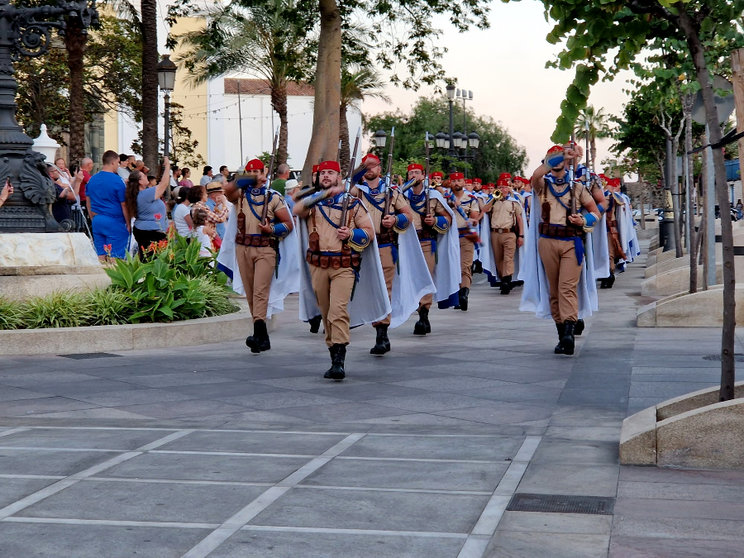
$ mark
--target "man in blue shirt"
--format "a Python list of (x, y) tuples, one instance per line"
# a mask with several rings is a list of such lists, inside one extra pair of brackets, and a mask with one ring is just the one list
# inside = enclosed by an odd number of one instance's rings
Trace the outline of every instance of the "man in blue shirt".
[(109, 150), (103, 154), (101, 171), (92, 176), (86, 187), (86, 203), (89, 214), (92, 220), (92, 229), (94, 245), (100, 260), (105, 261), (108, 257), (125, 258), (130, 236), (130, 220), (125, 203), (125, 184), (123, 180), (117, 173), (117, 168), (119, 164), (119, 156), (116, 152)]

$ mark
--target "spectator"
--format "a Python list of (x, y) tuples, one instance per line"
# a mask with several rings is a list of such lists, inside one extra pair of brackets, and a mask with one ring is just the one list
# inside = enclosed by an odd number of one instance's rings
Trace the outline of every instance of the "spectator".
[(200, 184), (201, 186), (205, 186), (213, 180), (213, 168), (210, 166), (205, 166), (203, 170), (203, 176), (201, 177)]
[(285, 193), (285, 184), (290, 174), (290, 168), (287, 164), (283, 163), (277, 167), (276, 177), (273, 181), (272, 179), (271, 188), (283, 194)]
[(80, 169), (83, 175), (82, 181), (81, 181), (78, 193), (81, 203), (81, 204), (85, 205), (86, 194), (85, 193), (86, 187), (92, 175), (91, 175), (93, 168), (93, 159), (86, 157), (81, 160)]
[(52, 206), (52, 214), (57, 222), (62, 226), (63, 230), (68, 231), (72, 230), (73, 226), (71, 219), (72, 215), (71, 207), (76, 200), (75, 193), (69, 180), (63, 178), (60, 169), (55, 165), (47, 165), (47, 171), (55, 186), (55, 200)]
[(147, 251), (152, 243), (157, 243), (166, 239), (166, 232), (168, 225), (165, 203), (161, 199), (169, 183), (170, 169), (169, 159), (164, 157), (164, 171), (159, 183), (153, 186), (148, 184), (148, 177), (139, 171), (133, 171), (130, 175), (127, 183), (126, 196), (126, 204), (130, 215), (135, 217), (133, 233), (139, 247), (139, 253), (142, 260), (146, 259)]
[(147, 178), (148, 183), (148, 187), (152, 187), (157, 185), (158, 182), (156, 177), (152, 175), (148, 175)]
[(179, 185), (178, 182), (180, 179), (181, 173), (181, 169), (176, 165), (172, 165), (171, 168), (170, 186), (173, 190)]
[(181, 186), (184, 186), (188, 188), (193, 187), (193, 183), (190, 179), (191, 172), (189, 168), (183, 167), (181, 175), (181, 179), (178, 184)]
[(226, 165), (222, 165), (219, 169), (219, 175), (213, 179), (219, 182), (223, 184), (223, 185), (227, 184), (230, 173), (229, 169)]
[(102, 156), (102, 170), (94, 175), (87, 184), (86, 193), (86, 201), (88, 213), (92, 221), (94, 247), (101, 261), (106, 261), (108, 257), (122, 258), (126, 256), (129, 238), (130, 224), (129, 214), (125, 202), (125, 183), (117, 173), (119, 157), (114, 151), (108, 150)]
[(284, 188), (284, 197), (291, 215), (295, 202), (293, 196), (298, 189), (301, 183), (294, 179), (290, 179), (286, 181)]
[(209, 223), (206, 210), (200, 207), (196, 207), (192, 212), (192, 217), (195, 231), (194, 235), (201, 246), (199, 254), (205, 257), (211, 256), (214, 249), (213, 238), (217, 235), (213, 224)]
[(144, 162), (141, 160), (136, 160), (134, 163), (134, 169), (132, 170), (137, 170), (145, 174), (146, 175), (150, 172), (149, 168), (145, 166)]
[(73, 173), (69, 170), (67, 166), (64, 158), (60, 157), (54, 161), (54, 165), (58, 168), (60, 174), (60, 178), (67, 181), (71, 185), (73, 181)]
[(209, 211), (208, 216), (208, 220), (215, 225), (217, 235), (220, 239), (224, 238), (225, 230), (226, 226), (225, 223), (229, 217), (230, 203), (224, 195), (223, 190), (222, 183), (216, 180), (206, 185), (207, 198), (205, 204)]
[(743, 204), (741, 199), (738, 199), (738, 200), (735, 207), (737, 212), (738, 219), (742, 219), (744, 215), (744, 204)]
[(123, 153), (119, 155), (119, 165), (116, 171), (123, 181), (126, 181), (130, 173), (130, 159), (133, 159), (133, 157)]
[(7, 199), (13, 194), (13, 187), (8, 177), (6, 181), (4, 186), (0, 192), (0, 208), (4, 204)]
[(192, 236), (193, 223), (190, 216), (190, 203), (188, 196), (190, 189), (183, 186), (174, 191), (176, 204), (172, 212), (173, 223), (177, 233), (179, 236), (188, 237)]

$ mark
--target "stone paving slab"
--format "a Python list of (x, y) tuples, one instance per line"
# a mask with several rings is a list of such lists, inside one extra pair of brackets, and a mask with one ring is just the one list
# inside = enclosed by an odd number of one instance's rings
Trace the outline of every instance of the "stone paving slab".
[[(617, 465), (617, 450), (621, 421), (633, 410), (656, 404), (694, 385), (717, 382), (720, 362), (702, 358), (720, 351), (720, 332), (708, 329), (635, 329), (634, 319), (642, 266), (634, 263), (610, 291), (600, 291), (601, 312), (590, 318), (573, 358), (553, 355), (554, 326), (517, 311), (517, 296), (502, 297), (476, 274), (469, 311), (432, 311), (433, 333), (423, 338), (412, 336), (413, 319), (390, 333), (394, 351), (382, 358), (369, 356), (375, 333), (371, 326), (354, 329), (347, 359), (348, 381), (338, 384), (322, 380), (329, 359), (321, 338), (296, 321), (297, 297), (287, 299), (287, 310), (271, 321), (273, 351), (252, 356), (240, 340), (157, 350), (145, 348), (80, 360), (57, 356), (11, 357), (0, 361), (0, 556), (187, 556), (311, 556), (472, 557), (737, 556), (744, 540), (743, 473), (730, 471), (675, 471)], [(604, 496), (614, 504), (614, 515), (506, 511), (512, 496), (522, 493), (563, 497)], [(467, 324), (488, 324), (488, 328), (468, 328), (469, 336), (458, 335)], [(744, 332), (737, 332), (737, 352), (743, 352)]]

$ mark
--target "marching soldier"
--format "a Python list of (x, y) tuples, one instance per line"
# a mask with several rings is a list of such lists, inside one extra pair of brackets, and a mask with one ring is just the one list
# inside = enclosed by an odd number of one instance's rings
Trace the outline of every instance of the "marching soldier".
[(524, 224), (522, 220), (522, 208), (518, 201), (509, 198), (510, 188), (508, 180), (500, 177), (497, 184), (500, 195), (490, 197), (486, 202), (483, 208), (483, 213), (488, 215), (489, 219), (490, 231), (484, 231), (485, 234), (490, 234), (490, 242), (493, 253), (494, 261), (501, 283), (500, 291), (502, 295), (508, 295), (512, 287), (512, 277), (514, 273), (514, 262), (516, 249), (524, 244)]
[[(351, 193), (361, 198), (371, 217), (374, 225), (381, 262), (389, 297), (391, 297), (398, 259), (398, 234), (406, 230), (412, 219), (411, 210), (405, 198), (398, 189), (389, 188), (380, 178), (382, 170), (380, 160), (375, 154), (368, 154), (361, 160), (366, 169), (363, 183), (352, 188)], [(370, 354), (383, 355), (391, 349), (387, 331), (391, 321), (390, 313), (383, 320), (372, 323), (377, 333), (375, 346), (370, 350)], [(402, 262), (403, 266), (408, 262)]]
[[(437, 300), (446, 300), (457, 291), (459, 283), (459, 271), (456, 267), (457, 255), (457, 240), (451, 226), (453, 217), (452, 212), (439, 191), (434, 187), (429, 188), (428, 197), (425, 189), (423, 165), (413, 164), (408, 166), (408, 180), (415, 180), (414, 185), (406, 192), (412, 211), (412, 219), (429, 272), (435, 283)], [(433, 294), (427, 294), (421, 298), (418, 309), (419, 319), (415, 324), (413, 334), (424, 335), (431, 332), (429, 313), (434, 298)], [(441, 173), (434, 173), (431, 175), (441, 180)]]
[[(582, 155), (581, 149), (572, 145), (568, 147), (554, 146), (548, 151), (544, 163), (535, 170), (531, 178), (535, 203), (540, 205), (533, 206), (533, 221), (537, 230), (530, 230), (531, 242), (536, 243), (536, 250), (542, 265), (549, 292), (549, 311), (556, 325), (559, 342), (553, 351), (557, 354), (573, 355), (575, 343), (574, 337), (581, 304), (584, 310), (591, 312), (578, 289), (587, 287), (580, 283), (584, 261), (584, 227), (591, 227), (599, 219), (600, 213), (589, 191), (580, 183), (574, 183), (571, 172)], [(521, 309), (536, 309), (540, 316), (545, 311), (545, 302), (540, 295), (540, 278), (533, 275), (526, 279)]]
[(449, 200), (451, 207), (453, 208), (460, 239), (460, 254), (461, 276), (459, 296), (459, 304), (455, 307), (467, 312), (468, 306), (468, 298), (472, 281), (472, 267), (475, 249), (475, 244), (479, 242), (477, 231), (478, 221), (480, 216), (478, 199), (465, 189), (465, 181), (464, 174), (460, 172), (450, 173), (452, 196)]
[[(282, 195), (268, 188), (266, 171), (262, 160), (254, 159), (245, 164), (245, 174), (236, 176), (234, 180), (225, 186), (225, 195), (233, 204), (218, 262), (232, 273), (234, 284), (242, 285), (253, 318), (254, 334), (246, 338), (246, 345), (256, 354), (271, 348), (266, 322), (268, 316), (270, 293), (275, 274), (280, 241), (289, 235), (293, 229), (293, 220)], [(276, 280), (285, 282), (294, 280), (287, 275), (296, 275), (296, 269), (293, 273), (280, 273)], [(282, 291), (284, 296), (298, 289), (290, 287)], [(284, 264), (292, 265), (295, 259), (290, 257)]]
[[(374, 267), (368, 272), (377, 275), (377, 292), (370, 294), (362, 292), (357, 294), (372, 304), (379, 303), (371, 312), (375, 320), (381, 320), (391, 310), (379, 262), (379, 256), (366, 248), (374, 245), (374, 227), (367, 211), (359, 199), (345, 193), (338, 161), (324, 161), (318, 165), (320, 191), (297, 202), (293, 211), (302, 222), (301, 227), (306, 228), (307, 236), (303, 240), (303, 244), (311, 288), (320, 311), (325, 330), (325, 340), (331, 356), (331, 366), (325, 373), (324, 378), (340, 381), (345, 378), (345, 366), (346, 347), (350, 341), (350, 328), (351, 322), (349, 306), (358, 273), (363, 278), (365, 273), (362, 269), (362, 256), (373, 256)], [(302, 297), (308, 296), (303, 283)]]

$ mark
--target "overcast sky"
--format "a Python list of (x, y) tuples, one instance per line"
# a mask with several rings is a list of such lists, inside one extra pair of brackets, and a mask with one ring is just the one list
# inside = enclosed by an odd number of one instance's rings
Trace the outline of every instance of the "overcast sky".
[[(442, 42), (449, 50), (442, 62), (447, 76), (457, 80), (457, 87), (473, 91), (473, 101), (466, 104), (478, 114), (490, 116), (505, 127), (518, 143), (526, 148), (529, 161), (525, 172), (529, 174), (542, 158), (551, 144), (550, 140), (565, 92), (573, 77), (573, 72), (545, 68), (546, 61), (553, 60), (560, 47), (546, 43), (545, 37), (553, 26), (544, 19), (542, 3), (536, 0), (507, 3), (495, 2), (491, 4), (490, 29), (484, 31), (476, 30), (460, 33), (443, 25), (444, 33)], [(418, 97), (435, 95), (432, 87), (422, 87), (417, 93), (388, 86), (387, 93), (393, 104), (376, 100), (364, 101), (362, 109), (367, 116), (397, 108), (407, 114)], [(601, 82), (593, 88), (589, 101), (596, 108), (604, 107), (605, 113), (620, 115), (626, 96), (622, 91), (626, 86), (624, 79), (616, 79), (613, 83)], [(609, 155), (610, 140), (599, 141), (597, 163)]]

